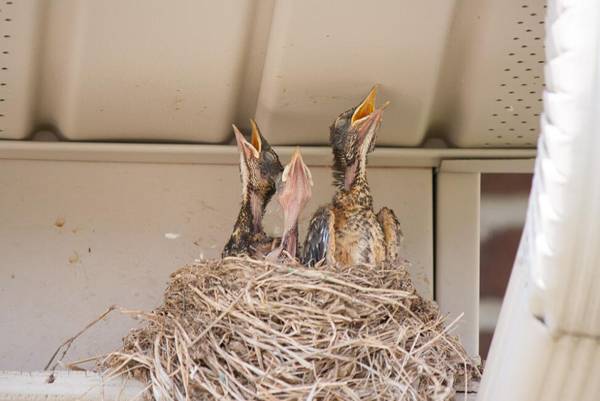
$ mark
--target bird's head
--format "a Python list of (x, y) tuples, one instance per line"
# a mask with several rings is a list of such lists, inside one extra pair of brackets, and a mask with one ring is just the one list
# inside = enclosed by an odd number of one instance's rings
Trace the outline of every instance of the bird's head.
[(246, 140), (244, 136), (234, 124), (233, 127), (238, 148), (240, 155), (240, 166), (244, 195), (254, 195), (266, 202), (272, 197), (275, 191), (277, 179), (283, 169), (277, 154), (262, 135), (255, 121), (251, 119), (252, 131), (250, 142)]
[(375, 149), (376, 134), (381, 123), (384, 109), (388, 106), (389, 101), (376, 110), (375, 105), (377, 87), (375, 85), (360, 104), (340, 114), (330, 127), (330, 142), (334, 158), (334, 171), (337, 185), (349, 189), (356, 177), (360, 173), (364, 174), (367, 155)]

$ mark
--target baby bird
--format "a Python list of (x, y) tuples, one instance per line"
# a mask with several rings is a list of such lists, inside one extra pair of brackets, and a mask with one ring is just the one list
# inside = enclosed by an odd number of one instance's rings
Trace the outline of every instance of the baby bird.
[(284, 221), (283, 232), (279, 246), (275, 249), (267, 256), (267, 260), (275, 261), (287, 258), (296, 258), (298, 254), (298, 219), (301, 212), (312, 196), (312, 189), (313, 183), (310, 171), (303, 161), (299, 149), (296, 149), (289, 164), (286, 165), (278, 185), (277, 192), (277, 198), (282, 208)]
[(339, 115), (330, 128), (330, 142), (334, 158), (333, 175), (336, 193), (331, 204), (319, 208), (311, 219), (304, 247), (303, 264), (312, 265), (322, 260), (329, 264), (339, 263), (344, 265), (369, 264), (380, 263), (384, 261), (395, 262), (399, 259), (399, 246), (402, 235), (399, 223), (393, 211), (388, 208), (382, 208), (376, 215), (373, 209), (373, 202), (366, 176), (367, 155), (374, 150), (376, 135), (382, 120), (383, 112), (388, 103), (375, 110), (376, 86), (361, 103)]
[(252, 256), (262, 255), (271, 250), (273, 241), (263, 230), (262, 221), (265, 209), (275, 192), (277, 180), (283, 169), (277, 154), (262, 135), (255, 121), (251, 120), (252, 129), (251, 142), (247, 141), (235, 125), (233, 127), (240, 156), (240, 172), (242, 184), (242, 204), (231, 235), (222, 252), (222, 257), (247, 255)]

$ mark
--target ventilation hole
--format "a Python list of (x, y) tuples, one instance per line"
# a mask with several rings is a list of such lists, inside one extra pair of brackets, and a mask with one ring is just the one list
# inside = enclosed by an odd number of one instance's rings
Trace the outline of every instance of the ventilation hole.
[(514, 130), (515, 132), (514, 128), (510, 128), (509, 131), (513, 132)]
[(531, 106), (525, 106), (526, 109), (531, 109)]
[(510, 94), (514, 94), (516, 92), (512, 91), (507, 92)]
[(519, 114), (518, 113), (514, 113), (513, 116), (519, 116)]
[(511, 106), (505, 106), (504, 108), (508, 110), (511, 109)]
[(4, 98), (0, 98), (0, 102), (4, 102), (6, 100)]
[(521, 121), (522, 124), (526, 124), (528, 122), (526, 121)]
[(530, 29), (526, 29), (525, 32), (532, 32), (532, 30)]
[(509, 56), (513, 56), (516, 54), (514, 53), (508, 53)]
[(524, 100), (520, 98), (516, 100), (518, 101), (519, 102), (523, 101)]
[(527, 86), (527, 83), (521, 83), (521, 86)]
[(526, 68), (525, 71), (530, 71), (533, 69), (529, 68)]
[(541, 76), (537, 76), (537, 75), (532, 78), (537, 79), (541, 78), (539, 77)]
[(539, 21), (539, 24), (543, 24), (546, 23), (542, 20), (543, 21)]
[(529, 94), (534, 94), (537, 92), (535, 91), (529, 91)]
[(507, 84), (503, 83), (499, 85), (502, 87), (505, 87), (506, 85)]
[(522, 8), (528, 8), (528, 5), (522, 5)]
[(523, 21), (518, 21), (517, 24), (521, 25), (522, 23), (523, 25)]
[(537, 54), (534, 52), (528, 54), (531, 56), (535, 56)]
[(7, 5), (11, 5), (14, 3), (11, 1), (7, 1), (6, 3)]
[(530, 16), (535, 16), (538, 14), (534, 13), (530, 13)]
[(503, 136), (502, 135), (498, 135), (497, 137), (498, 139), (502, 139)]
[(501, 98), (497, 98), (496, 101), (496, 102), (500, 102), (503, 100)]
[(6, 86), (7, 84), (3, 82), (4, 83), (0, 83), (0, 86)]
[(494, 128), (488, 128), (488, 131), (494, 131)]
[[(539, 113), (535, 113), (534, 116), (538, 117), (540, 114)], [(541, 99), (540, 98), (540, 100), (541, 100)]]
[(9, 54), (9, 52), (8, 51), (4, 51), (1, 53), (5, 54)]
[(2, 67), (1, 69), (5, 71), (9, 68), (6, 67)]
[(491, 115), (494, 117), (497, 117), (498, 115), (499, 114), (495, 113)]
[(525, 45), (521, 45), (521, 48), (526, 48), (529, 46)]
[(543, 100), (540, 98), (536, 100), (539, 102), (540, 102)]
[(519, 40), (519, 38), (517, 37), (513, 37), (513, 40)]
[(12, 21), (12, 19), (8, 18), (6, 18), (5, 21), (8, 22)]
[(524, 62), (522, 60), (518, 60), (517, 63), (521, 64)]
[(7, 34), (3, 35), (4, 38), (10, 38), (11, 36)]
[(541, 40), (541, 37), (534, 37), (534, 40)]
[(0, 114), (0, 118), (6, 116), (4, 114)]
[(509, 70), (510, 72), (510, 68), (505, 68), (504, 71), (508, 72)]
[(535, 131), (535, 129), (534, 128), (530, 128), (529, 131)]
[(506, 121), (501, 121), (501, 124), (506, 124)]
[(520, 76), (514, 76), (511, 78), (516, 79), (520, 78), (518, 77)]

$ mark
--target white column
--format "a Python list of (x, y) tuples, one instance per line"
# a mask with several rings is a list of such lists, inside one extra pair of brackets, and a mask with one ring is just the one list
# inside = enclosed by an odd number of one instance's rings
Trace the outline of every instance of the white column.
[(479, 246), (480, 173), (458, 173), (441, 171), (437, 176), (436, 192), (435, 251), (435, 297), (439, 304), (442, 312), (449, 314), (449, 323), (462, 313), (465, 313), (455, 332), (460, 338), (468, 353), (474, 356), (479, 354), (479, 251)]

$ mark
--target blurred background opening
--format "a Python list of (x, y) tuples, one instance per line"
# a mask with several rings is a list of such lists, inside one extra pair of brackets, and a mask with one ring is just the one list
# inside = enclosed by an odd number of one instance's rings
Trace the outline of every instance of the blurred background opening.
[(532, 174), (481, 174), (481, 209), (480, 222), (481, 226), (480, 245), (481, 249), (480, 256), (480, 354), (483, 359), (487, 357), (502, 302), (518, 247), (526, 216), (528, 198), (531, 187)]

